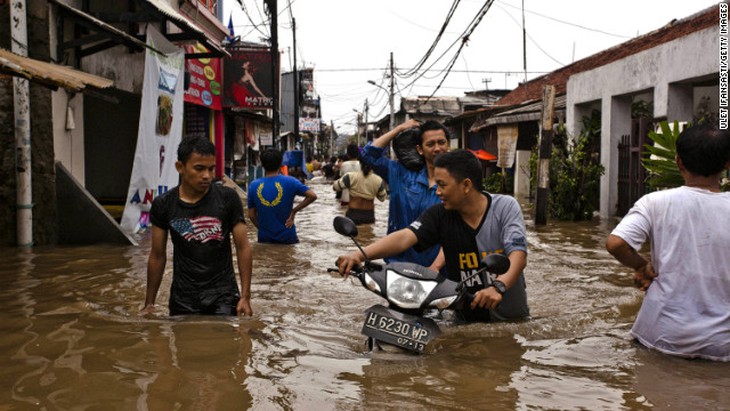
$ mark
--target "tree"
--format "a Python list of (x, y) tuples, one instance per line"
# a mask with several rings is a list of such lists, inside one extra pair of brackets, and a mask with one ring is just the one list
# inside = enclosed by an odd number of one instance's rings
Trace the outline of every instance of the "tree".
[[(593, 218), (593, 212), (597, 210), (600, 193), (600, 178), (604, 172), (597, 150), (601, 137), (600, 111), (594, 110), (590, 116), (584, 116), (582, 120), (582, 129), (580, 134), (576, 139), (569, 137), (564, 127), (560, 127), (555, 133), (550, 162), (550, 188), (548, 202), (550, 216), (559, 220), (576, 221), (588, 220)], [(537, 153), (534, 149), (531, 160), (532, 176), (536, 175), (537, 163)], [(536, 183), (531, 178), (531, 184)]]

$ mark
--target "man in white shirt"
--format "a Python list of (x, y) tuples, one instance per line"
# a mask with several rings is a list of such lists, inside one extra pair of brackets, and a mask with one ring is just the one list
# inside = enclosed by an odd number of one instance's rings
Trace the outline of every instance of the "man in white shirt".
[[(635, 284), (646, 293), (631, 333), (641, 344), (668, 354), (691, 358), (702, 358), (719, 361), (730, 361), (730, 192), (720, 192), (720, 178), (730, 166), (730, 132), (718, 129), (714, 124), (703, 124), (686, 129), (678, 138), (676, 163), (685, 180), (685, 186), (648, 194), (640, 198), (609, 236), (606, 245), (607, 249), (619, 262), (635, 270)], [(651, 262), (637, 252), (646, 240), (651, 241)]]
[[(361, 171), (359, 159), (359, 150), (357, 144), (349, 144), (347, 147), (347, 161), (344, 161), (340, 167), (340, 175), (341, 177), (348, 173), (353, 172)], [(341, 190), (342, 194), (340, 200), (342, 206), (347, 206), (350, 200), (350, 196), (349, 189), (345, 188), (346, 189)]]

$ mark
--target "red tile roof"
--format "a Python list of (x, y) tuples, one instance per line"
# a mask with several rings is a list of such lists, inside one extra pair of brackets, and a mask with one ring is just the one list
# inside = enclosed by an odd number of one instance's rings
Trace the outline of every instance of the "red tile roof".
[(674, 20), (661, 28), (585, 58), (540, 77), (536, 78), (521, 85), (495, 103), (501, 106), (511, 106), (541, 99), (543, 87), (550, 84), (555, 86), (557, 95), (566, 93), (568, 78), (572, 75), (596, 68), (662, 44), (718, 24), (719, 18), (719, 7), (713, 6), (680, 20)]

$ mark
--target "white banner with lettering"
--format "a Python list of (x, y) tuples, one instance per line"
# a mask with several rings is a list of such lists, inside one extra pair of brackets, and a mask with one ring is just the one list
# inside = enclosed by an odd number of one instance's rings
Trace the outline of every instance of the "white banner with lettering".
[(147, 27), (147, 44), (166, 54), (160, 54), (146, 48), (144, 79), (137, 142), (129, 188), (121, 223), (122, 228), (129, 232), (141, 232), (149, 227), (149, 212), (152, 200), (178, 184), (179, 176), (175, 167), (177, 149), (182, 137), (183, 116), (184, 50), (171, 43), (152, 27)]

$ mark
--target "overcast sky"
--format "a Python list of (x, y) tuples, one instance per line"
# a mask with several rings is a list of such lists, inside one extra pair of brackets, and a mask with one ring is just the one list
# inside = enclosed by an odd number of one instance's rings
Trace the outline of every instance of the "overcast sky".
[[(377, 87), (367, 83), (368, 79), (387, 87), (387, 71), (390, 52), (394, 55), (397, 112), (399, 96), (463, 96), (464, 92), (486, 89), (511, 89), (524, 79), (521, 0), (495, 0), (478, 23), (477, 21), (486, 1), (460, 0), (439, 42), (420, 70), (414, 75), (412, 69), (427, 55), (454, 4), (454, 0), (278, 0), (279, 16), (278, 33), (282, 72), (292, 71), (293, 63), (291, 16), (296, 20), (297, 67), (314, 67), (315, 88), (321, 99), (323, 121), (334, 124), (340, 132), (353, 132), (357, 115), (353, 109), (363, 112), (366, 98), (369, 104), (369, 121), (389, 115), (387, 94)], [(602, 1), (567, 0), (524, 0), (528, 80), (600, 51), (662, 27), (674, 19), (681, 19), (718, 3), (706, 0), (624, 0)], [(243, 0), (245, 13), (236, 0), (224, 0), (224, 25), (232, 12), (235, 33), (247, 41), (260, 42), (269, 37), (269, 21), (264, 11), (263, 0)], [(456, 58), (461, 40), (471, 27), (472, 33)], [(453, 67), (447, 76), (446, 69), (455, 58)]]

